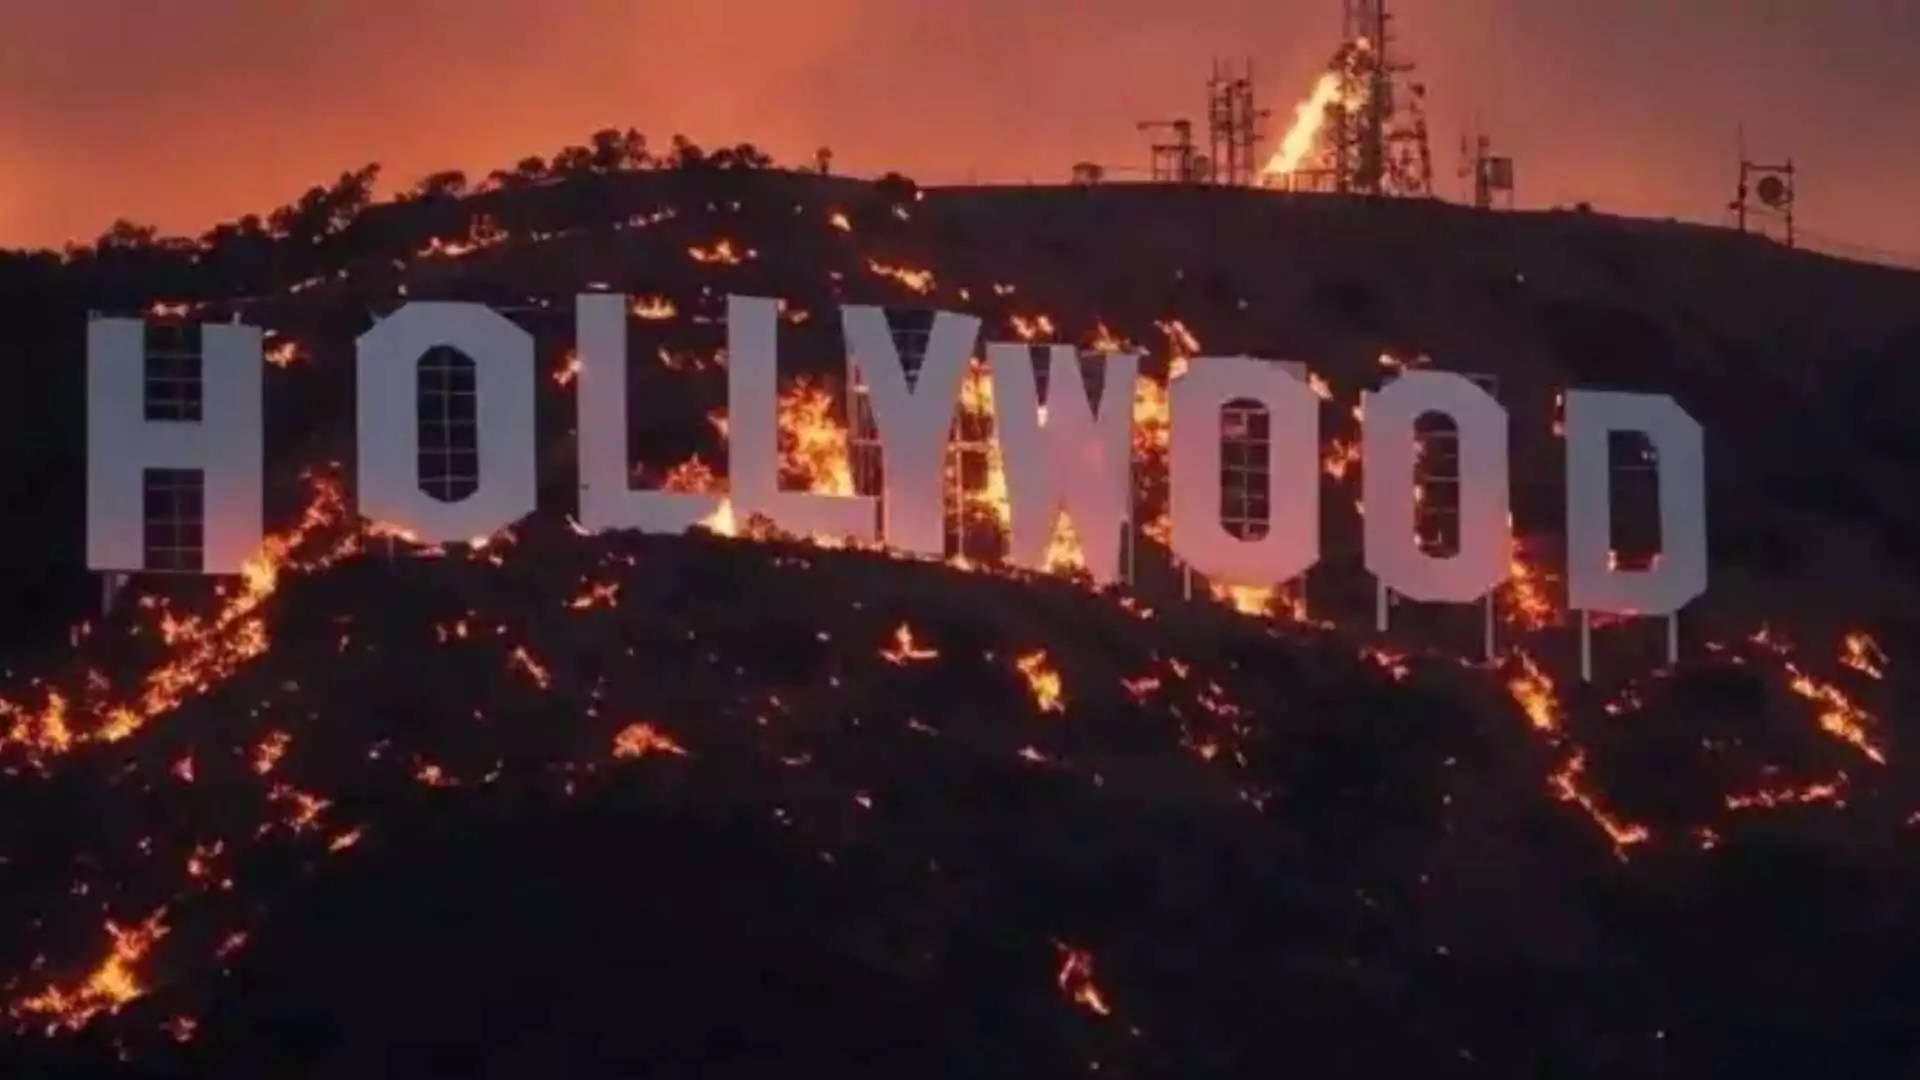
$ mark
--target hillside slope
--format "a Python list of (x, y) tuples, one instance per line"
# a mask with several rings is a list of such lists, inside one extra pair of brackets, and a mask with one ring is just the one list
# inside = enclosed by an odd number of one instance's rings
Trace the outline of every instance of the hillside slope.
[[(744, 1076), (813, 1063), (851, 1074), (1211, 1076), (1425, 1072), (1441, 1075), (1908, 1075), (1917, 1055), (1896, 1008), (1912, 973), (1914, 779), (1901, 748), (1915, 568), (1903, 357), (1920, 280), (1682, 226), (1178, 188), (929, 191), (769, 173), (658, 173), (368, 210), (323, 243), (254, 268), (240, 298), (232, 253), (142, 253), (8, 267), (36, 307), (6, 351), (48, 377), (31, 417), (74, 408), (85, 312), (166, 309), (272, 327), (273, 498), (288, 527), (251, 583), (220, 600), (189, 582), (141, 581), (72, 645), (35, 635), (8, 695), (1, 962), (19, 1069), (124, 1075), (510, 1076), (561, 1061), (571, 1075)], [(1139, 341), (1153, 354), (1137, 411), (1143, 521), (1153, 518), (1166, 442), (1157, 379), (1192, 354), (1246, 352), (1308, 361), (1327, 395), (1326, 556), (1297, 598), (1242, 593), (1190, 600), (1150, 545), (1135, 589), (1115, 594), (991, 566), (996, 507), (973, 506), (970, 570), (761, 539), (580, 537), (570, 530), (571, 294), (595, 286), (634, 293), (635, 457), (655, 481), (703, 483), (688, 456), (720, 465), (725, 294), (784, 297), (785, 442), (790, 483), (840, 491), (858, 464), (836, 422), (840, 301), (977, 312), (993, 338)], [(424, 558), (366, 542), (324, 461), (351, 462), (352, 340), (403, 294), (509, 305), (540, 342), (544, 511), (483, 547)], [(1474, 613), (1402, 611), (1382, 637), (1359, 561), (1351, 403), (1387, 372), (1380, 357), (1493, 375), (1514, 416), (1517, 582), (1497, 596), (1498, 656), (1482, 658)], [(1683, 618), (1683, 664), (1662, 667), (1657, 623), (1597, 629), (1597, 682), (1581, 686), (1553, 572), (1560, 510), (1554, 393), (1570, 384), (1670, 391), (1708, 428), (1714, 585)], [(44, 469), (9, 482), (55, 525), (14, 539), (19, 596), (92, 598), (56, 568), (79, 550), (74, 433), (38, 424), (10, 431)]]
[[(273, 647), (212, 690), (113, 744), (80, 749), (8, 787), (7, 926), (16, 972), (38, 953), (101, 957), (95, 910), (119, 918), (118, 945), (91, 978), (19, 977), (14, 1015), (26, 1026), (91, 1024), (54, 1042), (66, 1055), (104, 1039), (149, 1068), (289, 1076), (511, 1075), (559, 1057), (571, 1075), (748, 1076), (803, 1062), (863, 1075), (1005, 1075), (1252, 1076), (1289, 1065), (1329, 1076), (1416, 1069), (1447, 1075), (1678, 1075), (1843, 1063), (1857, 1076), (1912, 1057), (1899, 1010), (1849, 1002), (1899, 999), (1911, 966), (1912, 848), (1890, 791), (1848, 807), (1710, 807), (1717, 784), (1770, 749), (1803, 764), (1839, 757), (1789, 729), (1793, 713), (1739, 666), (1696, 671), (1656, 690), (1613, 747), (1626, 797), (1712, 817), (1713, 851), (1661, 821), (1624, 864), (1605, 834), (1543, 779), (1567, 765), (1493, 680), (1437, 659), (1398, 670), (1358, 655), (1340, 634), (1267, 625), (1206, 606), (1143, 616), (1063, 582), (1003, 580), (857, 554), (690, 539), (592, 540), (550, 530), (474, 557), (406, 564), (363, 555), (288, 582), (258, 611)], [(1741, 727), (1750, 744), (1704, 760), (1663, 747), (1680, 724), (1691, 734)]]

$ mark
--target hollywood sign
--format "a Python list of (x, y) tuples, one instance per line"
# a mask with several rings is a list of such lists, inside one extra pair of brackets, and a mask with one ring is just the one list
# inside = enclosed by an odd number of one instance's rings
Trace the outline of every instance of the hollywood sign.
[[(362, 517), (400, 526), (426, 544), (491, 535), (536, 507), (535, 348), (531, 334), (479, 303), (409, 302), (357, 338), (357, 505)], [(976, 316), (939, 312), (914, 378), (909, 379), (882, 308), (850, 305), (840, 310), (848, 357), (866, 382), (885, 472), (880, 497), (781, 491), (777, 478), (776, 300), (734, 296), (727, 301), (728, 495), (737, 518), (761, 515), (792, 534), (840, 536), (939, 559), (945, 553), (944, 455), (960, 389), (981, 325)], [(1267, 587), (1297, 579), (1316, 563), (1320, 551), (1321, 405), (1299, 365), (1223, 355), (1196, 359), (1170, 381), (1169, 510), (1172, 554), (1214, 583)], [(144, 477), (147, 469), (198, 470), (203, 487), (203, 574), (237, 574), (263, 543), (263, 332), (249, 325), (204, 325), (200, 355), (201, 417), (197, 423), (147, 419), (145, 321), (105, 317), (88, 325), (88, 567), (111, 574), (144, 571)], [(1362, 443), (1365, 566), (1385, 590), (1414, 601), (1468, 603), (1484, 599), (1510, 575), (1508, 425), (1505, 407), (1462, 374), (1414, 369), (1364, 396)], [(1568, 607), (1584, 612), (1670, 616), (1704, 591), (1707, 579), (1702, 429), (1667, 395), (1571, 390), (1564, 395)], [(1030, 346), (995, 342), (986, 348), (1011, 515), (1008, 554), (1014, 564), (1042, 567), (1059, 510), (1069, 513), (1091, 577), (1105, 583), (1121, 577), (1122, 537), (1132, 518), (1132, 404), (1139, 354), (1107, 353), (1097, 403), (1082, 380), (1080, 349), (1048, 346), (1049, 399), (1041, 410)], [(586, 529), (679, 533), (717, 514), (723, 495), (632, 489), (627, 448), (627, 298), (591, 293), (577, 298), (578, 520)], [(476, 369), (478, 488), (457, 502), (434, 499), (419, 485), (416, 363), (437, 345), (459, 350)], [(1662, 556), (1652, 568), (1619, 568), (1611, 557), (1610, 434), (1637, 432), (1654, 448)], [(1271, 526), (1261, 538), (1236, 537), (1221, 522), (1222, 406), (1246, 400), (1271, 416), (1266, 483)], [(1415, 538), (1416, 420), (1429, 413), (1449, 417), (1459, 433), (1459, 542), (1453, 555), (1430, 555)]]

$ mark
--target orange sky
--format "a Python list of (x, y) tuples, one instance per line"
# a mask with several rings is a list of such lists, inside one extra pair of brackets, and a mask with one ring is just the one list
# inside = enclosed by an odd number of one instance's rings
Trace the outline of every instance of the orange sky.
[[(270, 208), (344, 169), (380, 160), (392, 186), (442, 166), (484, 170), (573, 141), (597, 127), (634, 125), (660, 142), (680, 130), (703, 142), (753, 140), (786, 161), (826, 143), (849, 173), (899, 169), (925, 181), (1063, 179), (1074, 160), (1145, 164), (1137, 118), (1203, 117), (1203, 79), (1213, 54), (1254, 57), (1262, 102), (1284, 115), (1307, 92), (1338, 37), (1340, 0), (983, 0), (940, 6), (903, 0), (174, 0), (61, 0), (0, 10), (0, 244), (16, 246), (94, 237), (118, 215), (196, 234), (218, 219)], [(1429, 84), (1440, 192), (1461, 197), (1454, 170), (1462, 121), (1479, 112), (1500, 149), (1515, 155), (1522, 206), (1586, 199), (1617, 212), (1719, 221), (1732, 191), (1736, 125), (1744, 120), (1755, 157), (1794, 156), (1802, 166), (1801, 227), (1814, 235), (1920, 254), (1920, 230), (1904, 203), (1920, 178), (1920, 151), (1904, 134), (1905, 113), (1920, 91), (1920, 6), (1906, 0), (1395, 0), (1402, 43)]]

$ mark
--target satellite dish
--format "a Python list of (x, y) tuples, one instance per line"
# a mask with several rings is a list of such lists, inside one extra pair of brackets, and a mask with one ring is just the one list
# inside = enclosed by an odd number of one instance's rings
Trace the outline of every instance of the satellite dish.
[(1756, 194), (1762, 203), (1773, 208), (1781, 208), (1791, 201), (1791, 196), (1786, 184), (1779, 176), (1768, 175), (1759, 181), (1756, 188)]

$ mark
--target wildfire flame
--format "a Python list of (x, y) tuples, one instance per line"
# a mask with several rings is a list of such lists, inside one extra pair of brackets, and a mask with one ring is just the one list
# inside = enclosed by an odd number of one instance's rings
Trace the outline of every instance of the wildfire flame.
[(1372, 47), (1364, 38), (1353, 42), (1335, 62), (1336, 70), (1330, 70), (1319, 76), (1308, 96), (1295, 107), (1291, 122), (1279, 140), (1279, 145), (1261, 171), (1261, 182), (1270, 185), (1281, 185), (1298, 173), (1313, 159), (1329, 129), (1329, 121), (1336, 110), (1352, 112), (1365, 107), (1366, 91), (1364, 86), (1346, 78), (1338, 68), (1353, 62), (1352, 54), (1364, 54)]

